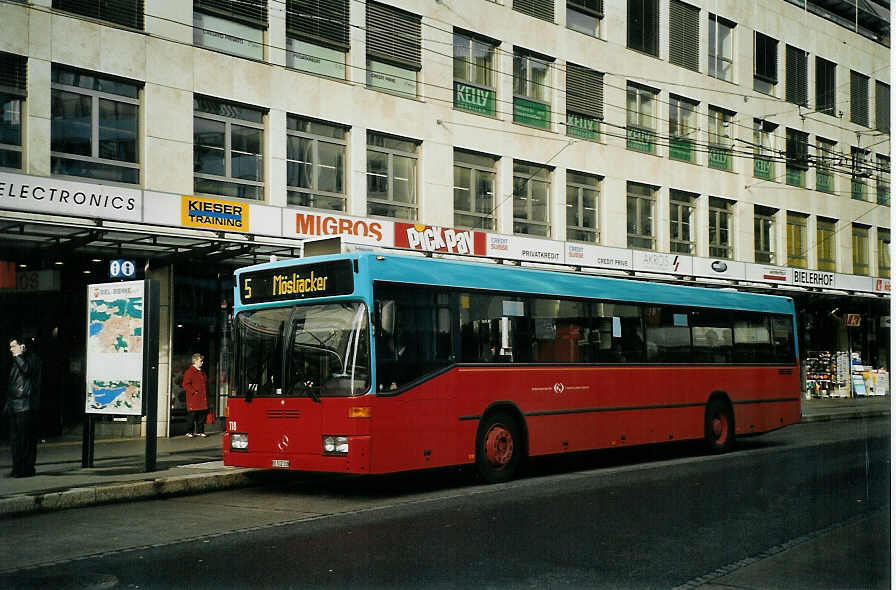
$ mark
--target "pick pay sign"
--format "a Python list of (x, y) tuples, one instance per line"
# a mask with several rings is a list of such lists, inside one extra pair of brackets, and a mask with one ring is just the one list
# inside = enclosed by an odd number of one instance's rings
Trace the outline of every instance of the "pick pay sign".
[(455, 254), (484, 256), (486, 252), (486, 234), (482, 232), (418, 224), (409, 224), (396, 222), (394, 241), (396, 247), (428, 252), (439, 252)]

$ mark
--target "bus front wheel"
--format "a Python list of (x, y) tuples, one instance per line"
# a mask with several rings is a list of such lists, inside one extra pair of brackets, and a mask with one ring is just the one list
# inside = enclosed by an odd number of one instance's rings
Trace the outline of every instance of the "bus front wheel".
[(523, 451), (522, 441), (518, 422), (506, 412), (500, 412), (491, 415), (481, 422), (477, 435), (476, 454), (476, 464), (480, 477), (487, 483), (500, 483), (512, 479), (519, 465)]
[(714, 453), (725, 453), (733, 448), (735, 436), (735, 426), (733, 413), (730, 405), (724, 400), (718, 397), (712, 399), (707, 406), (705, 418), (705, 438), (710, 451)]

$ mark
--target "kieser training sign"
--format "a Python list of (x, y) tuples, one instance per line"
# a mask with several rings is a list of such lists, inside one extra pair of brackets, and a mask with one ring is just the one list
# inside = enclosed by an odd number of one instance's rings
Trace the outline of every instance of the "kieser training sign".
[(220, 230), (245, 233), (249, 231), (249, 206), (243, 203), (207, 198), (191, 196), (181, 196), (181, 225), (185, 227)]
[(144, 281), (130, 281), (88, 285), (87, 356), (86, 381), (87, 391), (85, 413), (119, 415), (142, 415), (142, 405), (144, 301)]

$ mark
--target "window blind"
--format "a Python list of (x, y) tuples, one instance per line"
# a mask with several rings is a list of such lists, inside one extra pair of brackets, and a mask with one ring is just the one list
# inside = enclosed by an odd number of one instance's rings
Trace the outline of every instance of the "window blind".
[(788, 128), (786, 131), (786, 154), (787, 166), (803, 170), (808, 170), (808, 134)]
[(513, 0), (513, 9), (524, 14), (543, 20), (554, 23), (554, 5), (553, 0)]
[(656, 56), (659, 54), (658, 43), (658, 33), (659, 13), (658, 0), (628, 0), (627, 9), (627, 47)]
[(815, 109), (820, 112), (835, 115), (836, 84), (835, 80), (836, 72), (836, 64), (816, 56), (816, 104)]
[(772, 84), (777, 84), (778, 80), (777, 75), (777, 40), (757, 32), (755, 35), (755, 57), (754, 76)]
[(61, 10), (138, 29), (144, 29), (144, 0), (53, 0), (52, 7)]
[(194, 10), (210, 14), (246, 24), (255, 27), (268, 28), (268, 13), (267, 0), (194, 0)]
[(850, 71), (850, 102), (851, 122), (863, 126), (868, 126), (868, 111), (869, 107), (868, 84), (869, 78), (855, 71)]
[(349, 0), (286, 0), (286, 26), (289, 33), (314, 41), (319, 41), (345, 51), (349, 51), (349, 17), (350, 13)]
[(26, 57), (8, 53), (0, 52), (0, 91), (26, 96), (26, 91), (27, 61)]
[(699, 8), (690, 5), (678, 0), (670, 0), (669, 11), (669, 62), (695, 71), (699, 71)]
[(566, 106), (567, 110), (601, 119), (603, 119), (603, 73), (572, 63), (567, 63), (566, 74)]
[(568, 6), (600, 18), (604, 18), (604, 0), (567, 0), (567, 6)]
[(367, 52), (370, 56), (403, 65), (418, 70), (422, 69), (421, 54), (421, 17), (390, 6), (368, 1), (366, 6)]
[(786, 45), (786, 80), (785, 97), (788, 102), (804, 106), (808, 104), (808, 97), (807, 56), (806, 52), (793, 46)]
[(879, 81), (876, 82), (875, 99), (875, 129), (886, 133), (890, 133), (890, 86), (884, 83)]

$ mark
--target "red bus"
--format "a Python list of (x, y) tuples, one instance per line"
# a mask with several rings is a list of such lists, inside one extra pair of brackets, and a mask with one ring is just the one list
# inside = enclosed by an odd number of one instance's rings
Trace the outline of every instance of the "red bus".
[(360, 252), (276, 262), (236, 270), (234, 330), (235, 358), (224, 445), (224, 463), (233, 466), (363, 474), (367, 475), (474, 463), (485, 482), (508, 481), (527, 457), (702, 438), (715, 453), (730, 450), (737, 436), (763, 433), (800, 421), (800, 387), (794, 307), (790, 298), (483, 263)]

